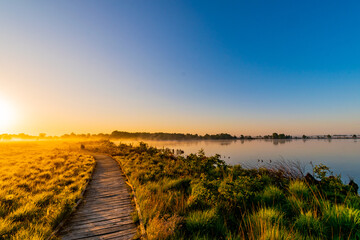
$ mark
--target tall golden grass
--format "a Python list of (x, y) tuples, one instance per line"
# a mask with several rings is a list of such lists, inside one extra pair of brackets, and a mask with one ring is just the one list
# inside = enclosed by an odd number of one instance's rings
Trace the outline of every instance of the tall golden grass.
[(26, 142), (0, 142), (0, 239), (44, 239), (50, 235), (53, 230), (71, 210), (75, 204), (84, 188), (87, 181), (90, 177), (95, 165), (95, 161), (92, 156), (83, 154), (75, 150), (78, 147), (71, 143), (66, 143), (58, 141), (30, 141)]

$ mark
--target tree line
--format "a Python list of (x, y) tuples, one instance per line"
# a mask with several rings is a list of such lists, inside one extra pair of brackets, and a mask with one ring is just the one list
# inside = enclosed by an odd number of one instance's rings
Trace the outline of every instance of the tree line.
[(259, 136), (243, 135), (239, 135), (237, 136), (226, 133), (214, 134), (206, 134), (204, 135), (184, 133), (171, 133), (157, 132), (153, 133), (147, 132), (135, 132), (119, 131), (115, 130), (110, 134), (106, 133), (90, 134), (91, 133), (83, 134), (78, 134), (74, 133), (66, 134), (59, 136), (49, 136), (45, 133), (41, 133), (36, 136), (31, 135), (22, 133), (18, 134), (0, 134), (0, 140), (24, 139), (25, 140), (48, 139), (68, 139), (72, 138), (87, 139), (131, 139), (154, 140), (234, 140), (238, 139), (242, 140), (265, 139), (352, 139), (350, 138), (357, 139), (360, 135), (355, 134), (351, 135), (321, 135), (309, 136), (305, 135), (299, 136), (293, 136), (282, 133), (274, 133), (270, 135)]

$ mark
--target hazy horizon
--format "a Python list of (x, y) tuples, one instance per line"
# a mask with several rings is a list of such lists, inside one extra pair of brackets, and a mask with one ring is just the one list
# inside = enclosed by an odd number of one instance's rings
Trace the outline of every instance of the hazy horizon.
[(359, 3), (354, 1), (346, 4), (331, 2), (324, 3), (308, 1), (297, 2), (279, 1), (275, 3), (264, 2), (166, 1), (50, 1), (2, 1), (0, 8), (0, 133), (15, 133), (59, 135), (67, 133), (110, 133), (116, 129), (131, 132), (170, 132), (206, 134), (227, 133), (234, 135), (263, 135), (275, 132), (293, 135), (360, 134), (360, 33), (355, 28), (360, 24)]
[[(297, 134), (293, 135), (286, 133), (280, 132), (276, 132), (260, 134), (234, 134), (227, 132), (216, 132), (212, 133), (208, 132), (203, 133), (193, 132), (157, 132), (141, 131), (137, 131), (133, 132), (122, 130), (113, 130), (115, 131), (126, 132), (134, 134), (135, 133), (147, 133), (154, 134), (158, 133), (173, 134), (191, 134), (193, 135), (198, 134), (199, 136), (203, 136), (207, 134), (213, 135), (220, 134), (229, 134), (236, 137), (240, 139), (241, 135), (246, 137), (250, 136), (255, 138), (258, 137), (271, 136), (273, 133), (289, 135), (292, 137), (300, 137), (300, 138), (304, 135), (307, 137), (314, 137), (319, 136), (326, 137), (330, 134), (332, 137), (343, 136), (347, 136), (352, 138), (349, 139), (353, 139), (352, 136), (355, 134), (358, 137), (360, 137), (359, 133), (353, 133), (331, 134), (327, 133), (321, 134)], [(19, 135), (24, 134), (31, 137), (37, 137), (41, 135), (44, 137), (62, 137), (62, 136), (75, 134), (76, 135), (88, 135), (88, 134), (92, 135), (107, 134), (111, 135), (112, 131), (110, 132), (74, 132), (70, 132), (59, 134), (49, 134), (44, 132), (31, 134), (23, 132), (19, 133), (0, 133), (0, 135), (4, 134), (13, 135)], [(278, 141), (286, 140), (299, 139), (295, 138), (281, 139), (282, 138), (277, 139), (277, 138), (264, 139), (267, 140), (280, 140)], [(233, 139), (219, 139), (222, 140), (235, 140)], [(137, 137), (138, 139), (142, 139), (141, 137)], [(244, 140), (252, 140), (246, 138)], [(117, 138), (122, 140), (122, 137)], [(207, 140), (205, 139), (197, 139), (200, 140)], [(207, 139), (210, 140), (215, 140), (213, 139)], [(342, 139), (344, 138), (339, 138)]]

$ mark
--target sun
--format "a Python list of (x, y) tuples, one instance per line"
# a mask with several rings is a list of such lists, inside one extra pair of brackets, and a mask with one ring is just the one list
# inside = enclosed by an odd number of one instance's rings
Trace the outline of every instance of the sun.
[(5, 101), (1, 99), (0, 100), (0, 131), (6, 131), (8, 127), (10, 127), (12, 124), (14, 120), (14, 110), (11, 106), (10, 104), (9, 104)]

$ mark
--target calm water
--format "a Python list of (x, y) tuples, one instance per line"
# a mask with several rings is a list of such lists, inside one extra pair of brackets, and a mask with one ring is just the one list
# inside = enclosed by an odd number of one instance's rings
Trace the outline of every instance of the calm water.
[[(151, 145), (159, 148), (182, 149), (187, 154), (197, 152), (201, 149), (205, 150), (206, 155), (220, 154), (225, 161), (230, 164), (243, 164), (249, 166), (254, 166), (282, 159), (294, 161), (299, 161), (306, 165), (309, 170), (311, 160), (314, 165), (321, 163), (327, 165), (336, 174), (341, 174), (344, 181), (348, 182), (349, 177), (354, 178), (357, 183), (360, 183), (360, 140), (348, 139), (342, 139), (324, 140), (247, 140), (243, 141), (239, 140), (214, 141), (210, 140), (204, 141), (144, 141)], [(138, 141), (121, 141), (124, 143), (138, 143)], [(259, 159), (263, 160), (263, 163), (258, 162)]]

